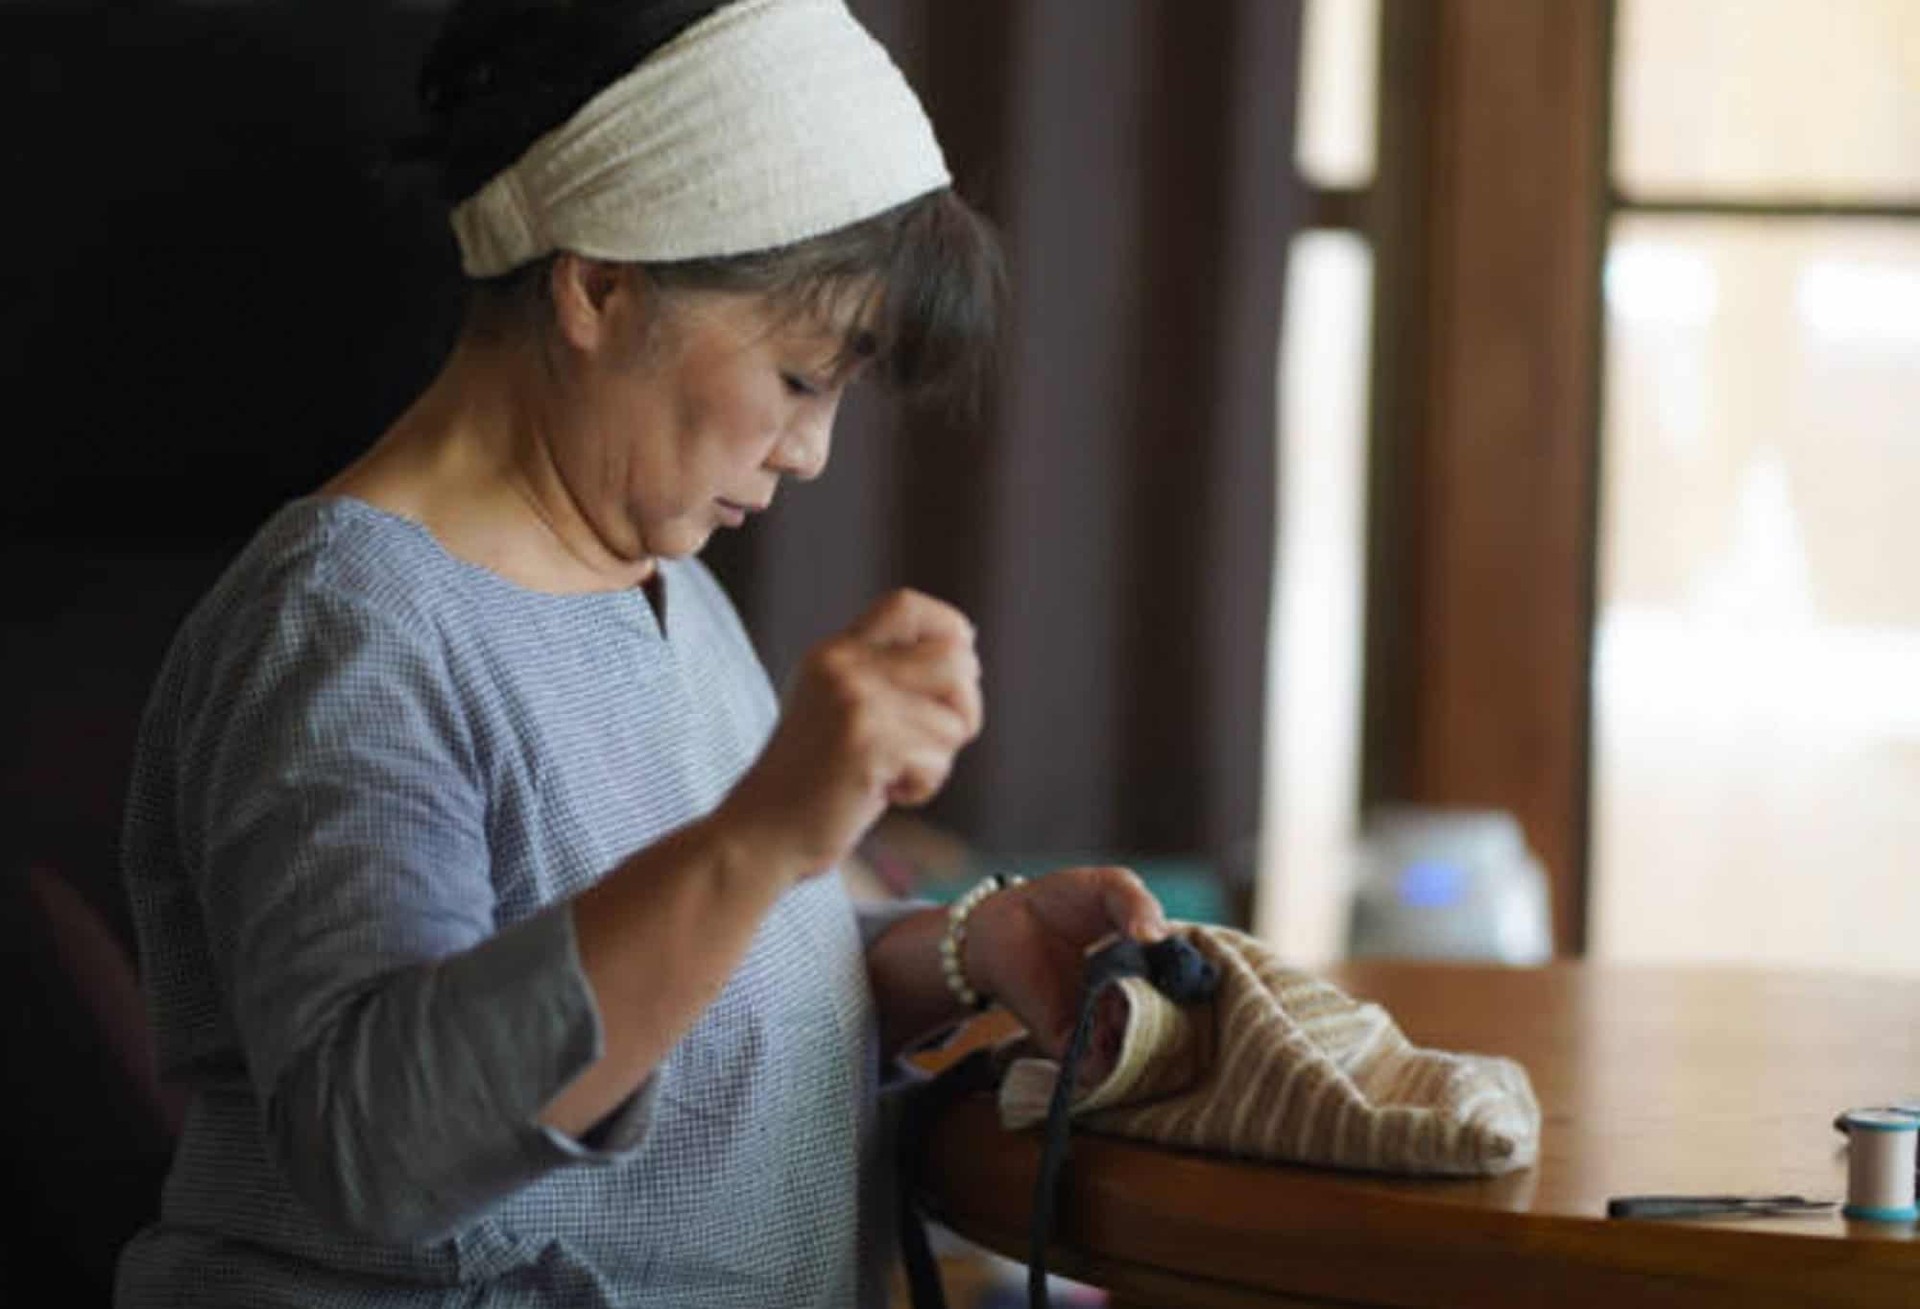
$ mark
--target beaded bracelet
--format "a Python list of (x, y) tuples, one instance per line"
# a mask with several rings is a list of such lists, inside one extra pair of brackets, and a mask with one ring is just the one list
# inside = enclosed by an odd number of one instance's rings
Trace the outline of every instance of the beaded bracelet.
[(981, 995), (970, 986), (964, 972), (963, 957), (967, 918), (979, 904), (996, 892), (1024, 884), (1026, 879), (1019, 875), (992, 874), (982, 879), (951, 905), (948, 910), (946, 930), (940, 943), (941, 966), (948, 988), (962, 1005), (977, 1011), (987, 1009), (990, 999)]

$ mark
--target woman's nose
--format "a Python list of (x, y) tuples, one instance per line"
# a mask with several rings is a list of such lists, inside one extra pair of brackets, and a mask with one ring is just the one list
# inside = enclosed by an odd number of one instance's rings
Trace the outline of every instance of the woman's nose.
[(835, 409), (828, 409), (823, 413), (796, 420), (776, 445), (770, 465), (775, 471), (803, 482), (812, 480), (822, 473), (828, 461)]

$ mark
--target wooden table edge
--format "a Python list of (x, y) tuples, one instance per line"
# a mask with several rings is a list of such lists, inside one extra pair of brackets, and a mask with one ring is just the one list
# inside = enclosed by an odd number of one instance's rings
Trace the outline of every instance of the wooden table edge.
[[(1221, 1161), (1077, 1131), (1062, 1185), (1049, 1261), (1055, 1272), (1151, 1303), (1217, 1306), (1370, 1305), (1422, 1309), (1449, 1304), (1494, 1309), (1603, 1305), (1853, 1309), (1907, 1309), (1920, 1304), (1920, 1249), (1910, 1240), (1846, 1241), (1794, 1233), (1791, 1220), (1773, 1220), (1763, 1230), (1751, 1224), (1633, 1221), (1580, 1215), (1483, 1208), (1421, 1197), (1401, 1181), (1358, 1187), (1317, 1170), (1246, 1164), (1264, 1197), (1283, 1201), (1283, 1218), (1253, 1215), (1239, 1223), (1225, 1204), (1196, 1217), (1191, 1193), (1178, 1206), (1156, 1203), (1157, 1190), (1178, 1176), (1182, 1159), (1213, 1168)], [(939, 1189), (922, 1186), (918, 1198), (926, 1212), (962, 1236), (1017, 1261), (1028, 1259), (1027, 1235), (1008, 1232), (1008, 1205), (1024, 1219), (1039, 1163), (1039, 1132), (1003, 1132), (991, 1097), (975, 1096), (952, 1107), (928, 1143), (928, 1175), (943, 1178)], [(1000, 1133), (1001, 1148), (977, 1149), (981, 1132)]]

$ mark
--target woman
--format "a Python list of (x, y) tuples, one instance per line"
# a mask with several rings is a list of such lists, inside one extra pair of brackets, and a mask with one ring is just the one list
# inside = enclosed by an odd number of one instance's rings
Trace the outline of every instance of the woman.
[(1068, 1026), (1084, 949), (1114, 932), (1163, 936), (1159, 906), (1125, 869), (1068, 869), (1006, 891), (985, 884), (953, 913), (913, 905), (855, 911), (834, 870), (888, 806), (925, 803), (983, 722), (972, 628), (958, 611), (919, 593), (894, 593), (810, 654), (780, 704), (698, 550), (825, 466), (837, 400), (863, 371), (921, 391), (966, 380), (989, 346), (998, 264), (986, 227), (957, 198), (913, 92), (837, 0), (456, 6), (424, 73), (473, 297), (466, 329), (439, 376), (361, 459), (268, 521), (181, 629), (149, 702), (127, 815), (126, 866), (164, 1067), (195, 1090), (159, 1221), (122, 1256), (121, 1305), (880, 1305), (889, 1249), (875, 1093), (884, 1057), (995, 997), (1055, 1049)]

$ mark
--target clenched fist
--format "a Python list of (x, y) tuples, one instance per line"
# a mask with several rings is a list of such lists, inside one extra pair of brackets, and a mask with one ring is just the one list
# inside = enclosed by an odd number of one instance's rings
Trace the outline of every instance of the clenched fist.
[(957, 609), (916, 591), (900, 590), (881, 599), (848, 630), (810, 650), (788, 691), (778, 726), (762, 754), (723, 804), (722, 814), (773, 841), (797, 858), (805, 876), (820, 872), (844, 859), (889, 805), (919, 806), (943, 787), (958, 751), (978, 735), (982, 725), (980, 671), (972, 625)]

